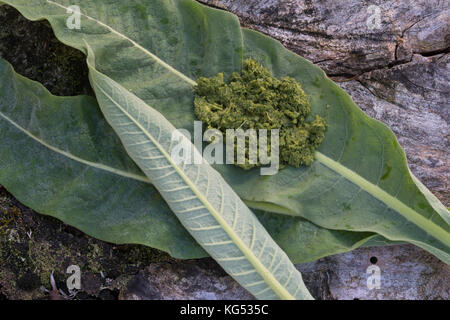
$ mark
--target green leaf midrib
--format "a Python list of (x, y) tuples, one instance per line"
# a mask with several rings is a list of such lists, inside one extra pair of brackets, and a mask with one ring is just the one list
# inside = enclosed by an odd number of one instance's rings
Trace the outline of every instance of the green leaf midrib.
[(317, 151), (315, 154), (317, 160), (324, 165), (342, 176), (359, 187), (363, 190), (382, 202), (388, 207), (401, 214), (404, 218), (425, 230), (429, 234), (438, 239), (448, 246), (450, 246), (450, 237), (449, 233), (438, 225), (433, 223), (419, 213), (385, 191), (378, 186), (372, 183), (348, 168), (336, 161)]
[(100, 163), (89, 161), (74, 155), (71, 153), (60, 149), (53, 146), (41, 139), (31, 133), (7, 116), (0, 111), (0, 117), (2, 118), (23, 133), (43, 146), (54, 152), (66, 157), (72, 160), (94, 168), (102, 170), (121, 176), (143, 182), (147, 183), (151, 183), (147, 177), (136, 174), (131, 173), (108, 166)]

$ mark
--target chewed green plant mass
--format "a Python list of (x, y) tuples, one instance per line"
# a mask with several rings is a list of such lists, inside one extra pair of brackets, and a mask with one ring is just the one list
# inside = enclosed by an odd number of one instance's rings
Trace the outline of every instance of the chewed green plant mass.
[[(325, 120), (317, 115), (313, 121), (307, 119), (311, 114), (311, 107), (306, 95), (302, 88), (300, 83), (290, 76), (279, 79), (271, 75), (269, 71), (252, 58), (244, 60), (241, 74), (236, 72), (232, 73), (229, 84), (225, 82), (223, 72), (209, 78), (202, 77), (198, 79), (195, 91), (196, 95), (194, 101), (195, 115), (210, 128), (217, 129), (225, 133), (227, 129), (279, 129), (279, 151), (281, 164), (287, 164), (297, 167), (301, 165), (310, 165), (314, 160), (314, 152), (324, 139), (327, 125)], [(247, 143), (246, 148), (246, 162), (238, 165), (246, 170), (258, 165), (249, 162), (249, 147)], [(267, 143), (270, 145), (270, 136)]]

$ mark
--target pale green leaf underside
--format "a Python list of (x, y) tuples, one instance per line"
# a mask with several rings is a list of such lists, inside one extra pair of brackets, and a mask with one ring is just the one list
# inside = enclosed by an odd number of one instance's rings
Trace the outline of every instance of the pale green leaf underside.
[[(207, 8), (188, 0), (172, 1), (122, 2), (58, 1), (14, 0), (5, 2), (14, 6), (30, 19), (49, 19), (58, 38), (63, 42), (86, 52), (83, 38), (95, 51), (97, 69), (159, 111), (176, 127), (192, 128), (194, 117), (192, 110), (192, 80), (200, 75), (209, 76), (223, 71), (227, 77), (233, 71), (239, 71), (243, 57), (255, 57), (278, 77), (289, 75), (299, 80), (310, 97), (313, 112), (325, 117), (330, 125), (327, 136), (319, 152), (369, 183), (394, 198), (395, 202), (375, 196), (319, 159), (309, 168), (289, 168), (272, 177), (261, 177), (256, 170), (248, 172), (229, 166), (215, 167), (244, 200), (259, 204), (263, 209), (266, 202), (329, 229), (375, 232), (391, 240), (411, 242), (431, 252), (443, 260), (449, 263), (449, 213), (423, 186), (416, 184), (407, 167), (404, 154), (391, 131), (380, 123), (364, 115), (344, 92), (328, 79), (320, 69), (282, 47), (279, 43), (258, 33), (240, 28), (237, 19), (230, 14)], [(63, 7), (78, 3), (84, 14), (81, 30), (68, 30), (65, 25), (67, 15)]]
[(287, 256), (278, 246), (255, 216), (215, 170), (207, 164), (175, 163), (171, 156), (172, 149), (177, 145), (172, 139), (172, 135), (176, 129), (163, 116), (140, 99), (95, 69), (95, 57), (89, 49), (88, 63), (91, 81), (101, 108), (107, 120), (115, 130), (129, 154), (155, 186), (184, 226), (204, 249), (235, 279), (258, 299), (312, 299), (303, 282), (301, 276)]

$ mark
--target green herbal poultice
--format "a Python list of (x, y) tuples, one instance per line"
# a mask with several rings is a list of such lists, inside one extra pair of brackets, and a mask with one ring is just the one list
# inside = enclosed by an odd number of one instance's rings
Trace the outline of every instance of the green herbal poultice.
[[(241, 74), (233, 73), (228, 84), (224, 82), (224, 78), (222, 72), (211, 78), (200, 77), (197, 81), (194, 104), (196, 117), (210, 128), (215, 128), (225, 133), (226, 129), (279, 129), (279, 143), (280, 163), (294, 166), (309, 165), (314, 161), (314, 151), (322, 143), (327, 126), (326, 121), (317, 115), (313, 121), (306, 120), (311, 111), (307, 97), (300, 84), (294, 78), (286, 77), (280, 80), (272, 76), (268, 70), (252, 59), (244, 60)], [(246, 163), (238, 165), (246, 170), (261, 164), (248, 164), (248, 145), (246, 145)], [(270, 135), (267, 143), (270, 147)]]

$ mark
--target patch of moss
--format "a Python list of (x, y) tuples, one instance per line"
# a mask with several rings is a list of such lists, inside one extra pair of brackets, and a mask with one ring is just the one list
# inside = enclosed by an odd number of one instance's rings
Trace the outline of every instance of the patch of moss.
[(128, 264), (130, 264), (146, 266), (154, 262), (159, 262), (173, 260), (167, 253), (148, 247), (142, 246), (138, 246), (131, 245), (124, 247), (125, 251), (124, 252)]
[[(244, 60), (241, 74), (235, 73), (231, 75), (230, 82), (226, 84), (222, 73), (210, 78), (199, 77), (195, 90), (194, 111), (197, 118), (207, 125), (208, 129), (212, 128), (217, 129), (225, 133), (227, 129), (240, 129), (244, 130), (253, 129), (279, 129), (279, 147), (280, 163), (298, 167), (302, 165), (310, 165), (314, 160), (314, 152), (324, 139), (327, 124), (325, 120), (317, 115), (313, 120), (309, 120), (311, 109), (307, 97), (300, 84), (294, 78), (288, 77), (281, 79), (274, 78), (267, 69), (253, 59)], [(246, 156), (246, 164), (237, 164), (246, 170), (261, 164), (259, 163), (253, 164), (249, 163), (249, 148), (247, 143), (245, 152)], [(272, 141), (268, 137), (268, 146)], [(235, 148), (238, 142), (234, 142)]]
[(0, 213), (0, 237), (5, 237), (8, 227), (16, 218), (20, 216), (20, 209), (15, 206), (12, 206), (12, 208), (3, 210)]
[(102, 266), (102, 260), (104, 256), (103, 250), (102, 249), (97, 243), (93, 243), (90, 241), (89, 249), (90, 249), (87, 253), (87, 257), (88, 269), (95, 273), (99, 273), (103, 271)]

